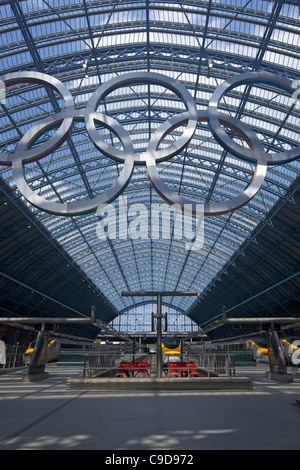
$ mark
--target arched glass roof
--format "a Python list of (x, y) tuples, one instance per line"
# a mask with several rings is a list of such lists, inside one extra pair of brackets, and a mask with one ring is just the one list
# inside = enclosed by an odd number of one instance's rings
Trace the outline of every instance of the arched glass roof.
[[(1, 2), (0, 37), (0, 60), (1, 74), (17, 71), (39, 71), (56, 77), (71, 91), (76, 107), (83, 110), (91, 95), (99, 85), (118, 75), (133, 71), (156, 72), (175, 79), (186, 87), (195, 99), (199, 110), (206, 109), (213, 91), (228, 78), (247, 71), (266, 71), (300, 81), (299, 1), (276, 1), (244, 0), (171, 2), (167, 1), (136, 1), (14, 0)], [(286, 164), (269, 167), (265, 180), (259, 192), (246, 206), (230, 214), (205, 218), (204, 245), (200, 251), (188, 251), (183, 240), (168, 237), (100, 240), (97, 231), (99, 217), (95, 213), (78, 217), (59, 217), (42, 212), (25, 201), (34, 216), (47, 230), (119, 313), (153, 299), (122, 297), (120, 291), (197, 290), (200, 296), (258, 226), (266, 221), (266, 217), (275, 204), (288, 197), (288, 190), (299, 176), (300, 164), (297, 160)], [(29, 186), (45, 198), (59, 202), (76, 202), (95, 197), (114, 182), (123, 166), (100, 153), (91, 142), (84, 124), (78, 121), (66, 142), (58, 149), (39, 161), (26, 164), (26, 176)], [(245, 189), (252, 178), (254, 165), (225, 152), (212, 135), (207, 123), (199, 123), (192, 139), (186, 149), (174, 157), (158, 165), (160, 175), (171, 189), (199, 203), (224, 201), (233, 197)], [(268, 85), (257, 83), (247, 90), (240, 86), (226, 95), (219, 105), (223, 112), (236, 117), (256, 131), (267, 152), (277, 152), (293, 148), (299, 143), (300, 127), (300, 108), (288, 94)], [(119, 88), (107, 96), (99, 109), (118, 121), (130, 133), (136, 152), (144, 152), (155, 129), (168, 118), (184, 109), (183, 104), (173, 92), (160, 86), (152, 84)], [(1, 128), (0, 151), (6, 153), (14, 151), (22, 135), (42, 118), (65, 107), (61, 97), (42, 86), (22, 84), (9, 88), (0, 110)], [(123, 194), (128, 207), (138, 204), (149, 212), (153, 204), (162, 204), (163, 200), (150, 185), (145, 166), (135, 166), (131, 179)], [(192, 297), (171, 297), (164, 301), (183, 313), (188, 313), (196, 299)], [(15, 184), (11, 168), (1, 166), (1, 177), (12, 189), (14, 198), (22, 198)], [(106, 141), (122, 149), (122, 142), (107, 129), (102, 128), (98, 131)], [(165, 140), (166, 145), (179, 137), (177, 128)], [(120, 198), (112, 203), (118, 215)], [(51, 136), (55, 130), (50, 130), (37, 144)], [(201, 313), (193, 320), (201, 324)]]
[[(156, 312), (156, 304), (150, 303), (131, 308), (114, 319), (109, 325), (117, 331), (128, 333), (134, 333), (139, 334), (152, 332), (152, 329), (156, 332), (156, 318), (152, 318), (152, 314)], [(177, 334), (196, 332), (198, 331), (198, 325), (185, 315), (176, 311), (172, 307), (164, 306), (163, 311), (162, 329), (175, 336)]]

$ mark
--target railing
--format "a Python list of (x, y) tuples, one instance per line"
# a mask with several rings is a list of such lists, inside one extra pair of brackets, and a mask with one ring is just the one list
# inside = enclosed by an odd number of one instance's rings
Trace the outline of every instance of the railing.
[(87, 352), (84, 357), (83, 373), (83, 377), (87, 377), (89, 378), (98, 376), (115, 377), (126, 377), (141, 376), (142, 372), (147, 376), (150, 375), (149, 370), (149, 363), (142, 362), (145, 356), (130, 355), (128, 354), (124, 355), (116, 354), (100, 354), (96, 352)]
[(24, 357), (25, 349), (27, 349), (23, 346), (17, 345), (13, 345), (11, 346), (7, 346), (6, 349), (6, 353), (5, 364), (0, 364), (0, 371), (4, 369), (11, 369), (24, 366)]
[(197, 362), (200, 369), (204, 370), (207, 374), (208, 377), (215, 376), (220, 376), (220, 375), (224, 376), (231, 377), (236, 375), (235, 370), (235, 364), (234, 357), (226, 354), (221, 354), (199, 354)]
[(234, 360), (236, 367), (243, 366), (254, 366), (255, 362), (253, 356), (253, 350), (235, 349), (226, 349), (206, 348), (195, 346), (195, 347), (188, 345), (186, 348), (186, 355), (193, 357), (198, 357), (199, 354), (202, 355), (214, 354), (227, 355), (231, 356)]
[(197, 354), (189, 354), (184, 356), (180, 356), (174, 359), (172, 356), (164, 359), (163, 370), (166, 377), (200, 377), (223, 376), (230, 377), (235, 376), (235, 362), (234, 357), (227, 354), (207, 354), (205, 351)]
[(83, 373), (83, 377), (87, 377), (89, 378), (105, 374), (107, 374), (110, 376), (114, 375), (115, 371), (116, 360), (116, 356), (110, 354), (86, 353), (84, 357)]
[[(83, 368), (83, 377), (90, 378), (99, 376), (114, 377), (149, 377), (153, 376), (153, 370), (151, 373), (151, 362), (143, 356), (138, 357), (130, 355), (100, 354), (96, 352), (86, 352), (83, 357), (84, 361)], [(236, 375), (235, 364), (234, 357), (227, 354), (204, 354), (191, 355), (187, 356), (176, 362), (170, 356), (169, 360), (164, 362), (162, 366), (163, 377), (198, 377), (202, 376), (210, 377), (221, 376), (232, 377)]]

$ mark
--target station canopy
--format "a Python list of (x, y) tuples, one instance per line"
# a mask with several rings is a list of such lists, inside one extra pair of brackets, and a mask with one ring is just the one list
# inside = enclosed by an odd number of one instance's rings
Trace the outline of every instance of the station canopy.
[[(188, 316), (201, 328), (205, 328), (220, 315), (222, 304), (235, 316), (299, 315), (297, 274), (299, 267), (299, 182), (300, 163), (298, 159), (282, 164), (269, 165), (262, 187), (247, 204), (233, 212), (204, 217), (203, 245), (197, 250), (187, 249), (187, 238), (169, 234), (168, 223), (160, 223), (159, 235), (151, 238), (151, 216), (158, 204), (169, 207), (152, 185), (145, 165), (135, 165), (126, 188), (107, 208), (107, 213), (92, 213), (67, 217), (44, 212), (27, 201), (16, 186), (12, 168), (3, 164), (0, 171), (2, 196), (1, 223), (2, 238), (2, 282), (12, 281), (12, 286), (24, 289), (18, 298), (13, 287), (2, 293), (2, 307), (24, 313), (24, 295), (33, 284), (37, 291), (73, 309), (68, 315), (74, 317), (74, 291), (64, 284), (66, 274), (51, 254), (36, 253), (35, 260), (27, 257), (34, 249), (29, 229), (36, 230), (79, 277), (81, 298), (75, 310), (87, 316), (91, 305), (96, 305), (97, 316), (107, 323), (131, 309), (155, 301), (154, 297), (123, 297), (121, 291), (197, 291), (197, 297), (164, 297), (164, 305)], [(246, 72), (268, 72), (293, 81), (295, 90), (300, 89), (300, 37), (298, 1), (212, 0), (178, 2), (170, 1), (18, 0), (3, 1), (0, 7), (0, 61), (1, 75), (13, 72), (39, 72), (57, 78), (71, 92), (76, 109), (84, 111), (88, 101), (99, 86), (127, 73), (154, 72), (182, 84), (194, 99), (198, 110), (206, 111), (213, 92), (225, 81)], [(119, 176), (124, 165), (101, 152), (93, 143), (83, 120), (77, 120), (64, 143), (43, 158), (25, 163), (24, 170), (27, 183), (36, 194), (50, 201), (73, 204), (94, 198), (110, 188)], [(236, 197), (248, 187), (255, 171), (255, 163), (239, 158), (223, 148), (211, 132), (208, 122), (199, 122), (189, 144), (176, 155), (156, 164), (160, 177), (171, 190), (196, 203), (219, 203)], [(222, 112), (237, 119), (254, 131), (267, 153), (287, 152), (299, 145), (300, 125), (300, 106), (297, 97), (272, 85), (258, 82), (229, 89), (218, 105)], [(183, 100), (171, 89), (158, 83), (133, 83), (113, 89), (99, 104), (97, 110), (118, 122), (130, 136), (136, 153), (145, 154), (152, 134), (168, 119), (185, 110)], [(0, 108), (1, 125), (0, 154), (14, 154), (23, 135), (43, 119), (64, 109), (64, 100), (57, 92), (42, 84), (18, 83), (8, 87)], [(24, 247), (24, 263), (18, 263), (19, 251), (6, 253), (10, 235), (14, 239), (18, 226), (13, 219), (8, 220), (7, 202), (28, 221), (17, 244)], [(96, 128), (102, 140), (120, 150), (125, 146), (116, 132), (97, 121)], [(166, 134), (161, 146), (169, 146), (179, 138), (184, 129), (183, 125)], [(116, 232), (101, 238), (103, 224), (108, 222), (109, 212), (115, 216)], [(54, 273), (49, 285), (41, 274), (41, 259), (52, 264)], [(50, 126), (32, 145), (41, 146), (58, 131)], [(248, 146), (234, 131), (226, 130), (241, 145)], [(127, 222), (131, 223), (131, 235), (120, 232)], [(87, 335), (97, 335), (96, 330), (88, 330)], [(42, 302), (34, 313), (41, 314)], [(62, 312), (52, 308), (52, 316)]]

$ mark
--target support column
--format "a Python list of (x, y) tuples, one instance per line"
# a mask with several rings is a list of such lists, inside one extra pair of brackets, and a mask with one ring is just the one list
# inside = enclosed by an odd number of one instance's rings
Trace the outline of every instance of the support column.
[(135, 352), (136, 346), (136, 342), (135, 338), (133, 338), (132, 347), (132, 360), (133, 364), (135, 360)]
[(260, 324), (262, 328), (266, 331), (266, 338), (269, 355), (269, 363), (270, 371), (266, 375), (271, 379), (280, 381), (293, 382), (293, 375), (287, 373), (287, 369), (281, 347), (277, 332), (274, 326), (276, 324), (280, 330), (280, 324), (292, 324), (300, 322), (298, 317), (258, 317), (248, 318), (244, 317), (240, 318), (228, 318), (226, 312), (226, 307), (222, 306), (222, 319), (216, 327), (225, 324)]
[(36, 344), (33, 352), (31, 358), (28, 370), (28, 373), (22, 376), (22, 381), (27, 382), (39, 381), (44, 379), (48, 377), (49, 373), (45, 372), (47, 350), (49, 337), (49, 333), (46, 329), (45, 324), (43, 323), (37, 337)]
[(157, 313), (155, 317), (157, 318), (157, 377), (161, 379), (162, 371), (162, 349), (161, 345), (162, 341), (162, 334), (161, 321), (162, 317), (161, 310), (161, 295), (157, 295)]
[(277, 332), (274, 327), (274, 323), (271, 323), (266, 332), (266, 338), (269, 354), (269, 364), (270, 370), (267, 374), (267, 377), (271, 379), (288, 382), (293, 382), (293, 378), (292, 374), (287, 374), (287, 368), (284, 357), (281, 347)]
[[(84, 324), (88, 323), (93, 324), (98, 327), (106, 329), (106, 324), (100, 320), (96, 320), (95, 315), (95, 307), (92, 306), (91, 318), (85, 317), (86, 316), (74, 318), (36, 317), (15, 317), (11, 316), (5, 317), (1, 317), (1, 323), (6, 324), (6, 328), (9, 328), (9, 325), (14, 323), (23, 324), (28, 324), (41, 325), (41, 329), (37, 336), (36, 345), (33, 352), (30, 363), (28, 373), (23, 376), (23, 381), (30, 381), (41, 380), (49, 376), (49, 374), (44, 372), (49, 337), (49, 333), (46, 326), (61, 324)], [(110, 329), (110, 332), (116, 330)]]

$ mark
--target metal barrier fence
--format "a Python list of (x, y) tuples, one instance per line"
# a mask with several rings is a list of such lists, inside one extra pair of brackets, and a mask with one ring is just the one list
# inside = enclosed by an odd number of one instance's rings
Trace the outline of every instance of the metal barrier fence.
[(108, 354), (87, 353), (84, 355), (83, 376), (89, 378), (101, 375), (106, 373), (110, 376), (114, 375), (115, 368), (116, 362), (116, 358), (114, 355)]
[(234, 360), (236, 367), (243, 366), (254, 366), (255, 364), (252, 350), (238, 349), (221, 349), (197, 347), (192, 347), (188, 345), (186, 348), (186, 355), (193, 357), (198, 357), (198, 355), (208, 355), (212, 354), (219, 355), (227, 355), (231, 356)]
[[(88, 352), (84, 355), (83, 376), (89, 378), (104, 375), (108, 377), (152, 377), (156, 375), (156, 370), (154, 357), (136, 356), (127, 355), (123, 356), (118, 355), (93, 353)], [(174, 358), (170, 358), (163, 363), (162, 368), (162, 377), (197, 377), (204, 376), (208, 377), (215, 376), (221, 376), (232, 377), (236, 375), (235, 362), (234, 357), (227, 354), (221, 354), (200, 354), (181, 358), (174, 362)]]
[(150, 376), (151, 372), (151, 361), (145, 361), (145, 356), (126, 354), (127, 355), (113, 354), (101, 354), (93, 352), (89, 352), (84, 355), (83, 376), (89, 378), (104, 375), (108, 377), (134, 377), (143, 375), (144, 376)]
[(233, 356), (226, 354), (198, 354), (200, 355), (196, 358), (199, 368), (206, 371), (208, 378), (212, 375), (220, 375), (230, 377), (236, 376), (235, 365), (235, 360)]
[(10, 369), (18, 367), (23, 367), (24, 365), (24, 355), (26, 348), (23, 346), (17, 345), (14, 345), (10, 346), (6, 346), (6, 349), (5, 356), (6, 354), (5, 363), (0, 365), (0, 370), (6, 369)]

